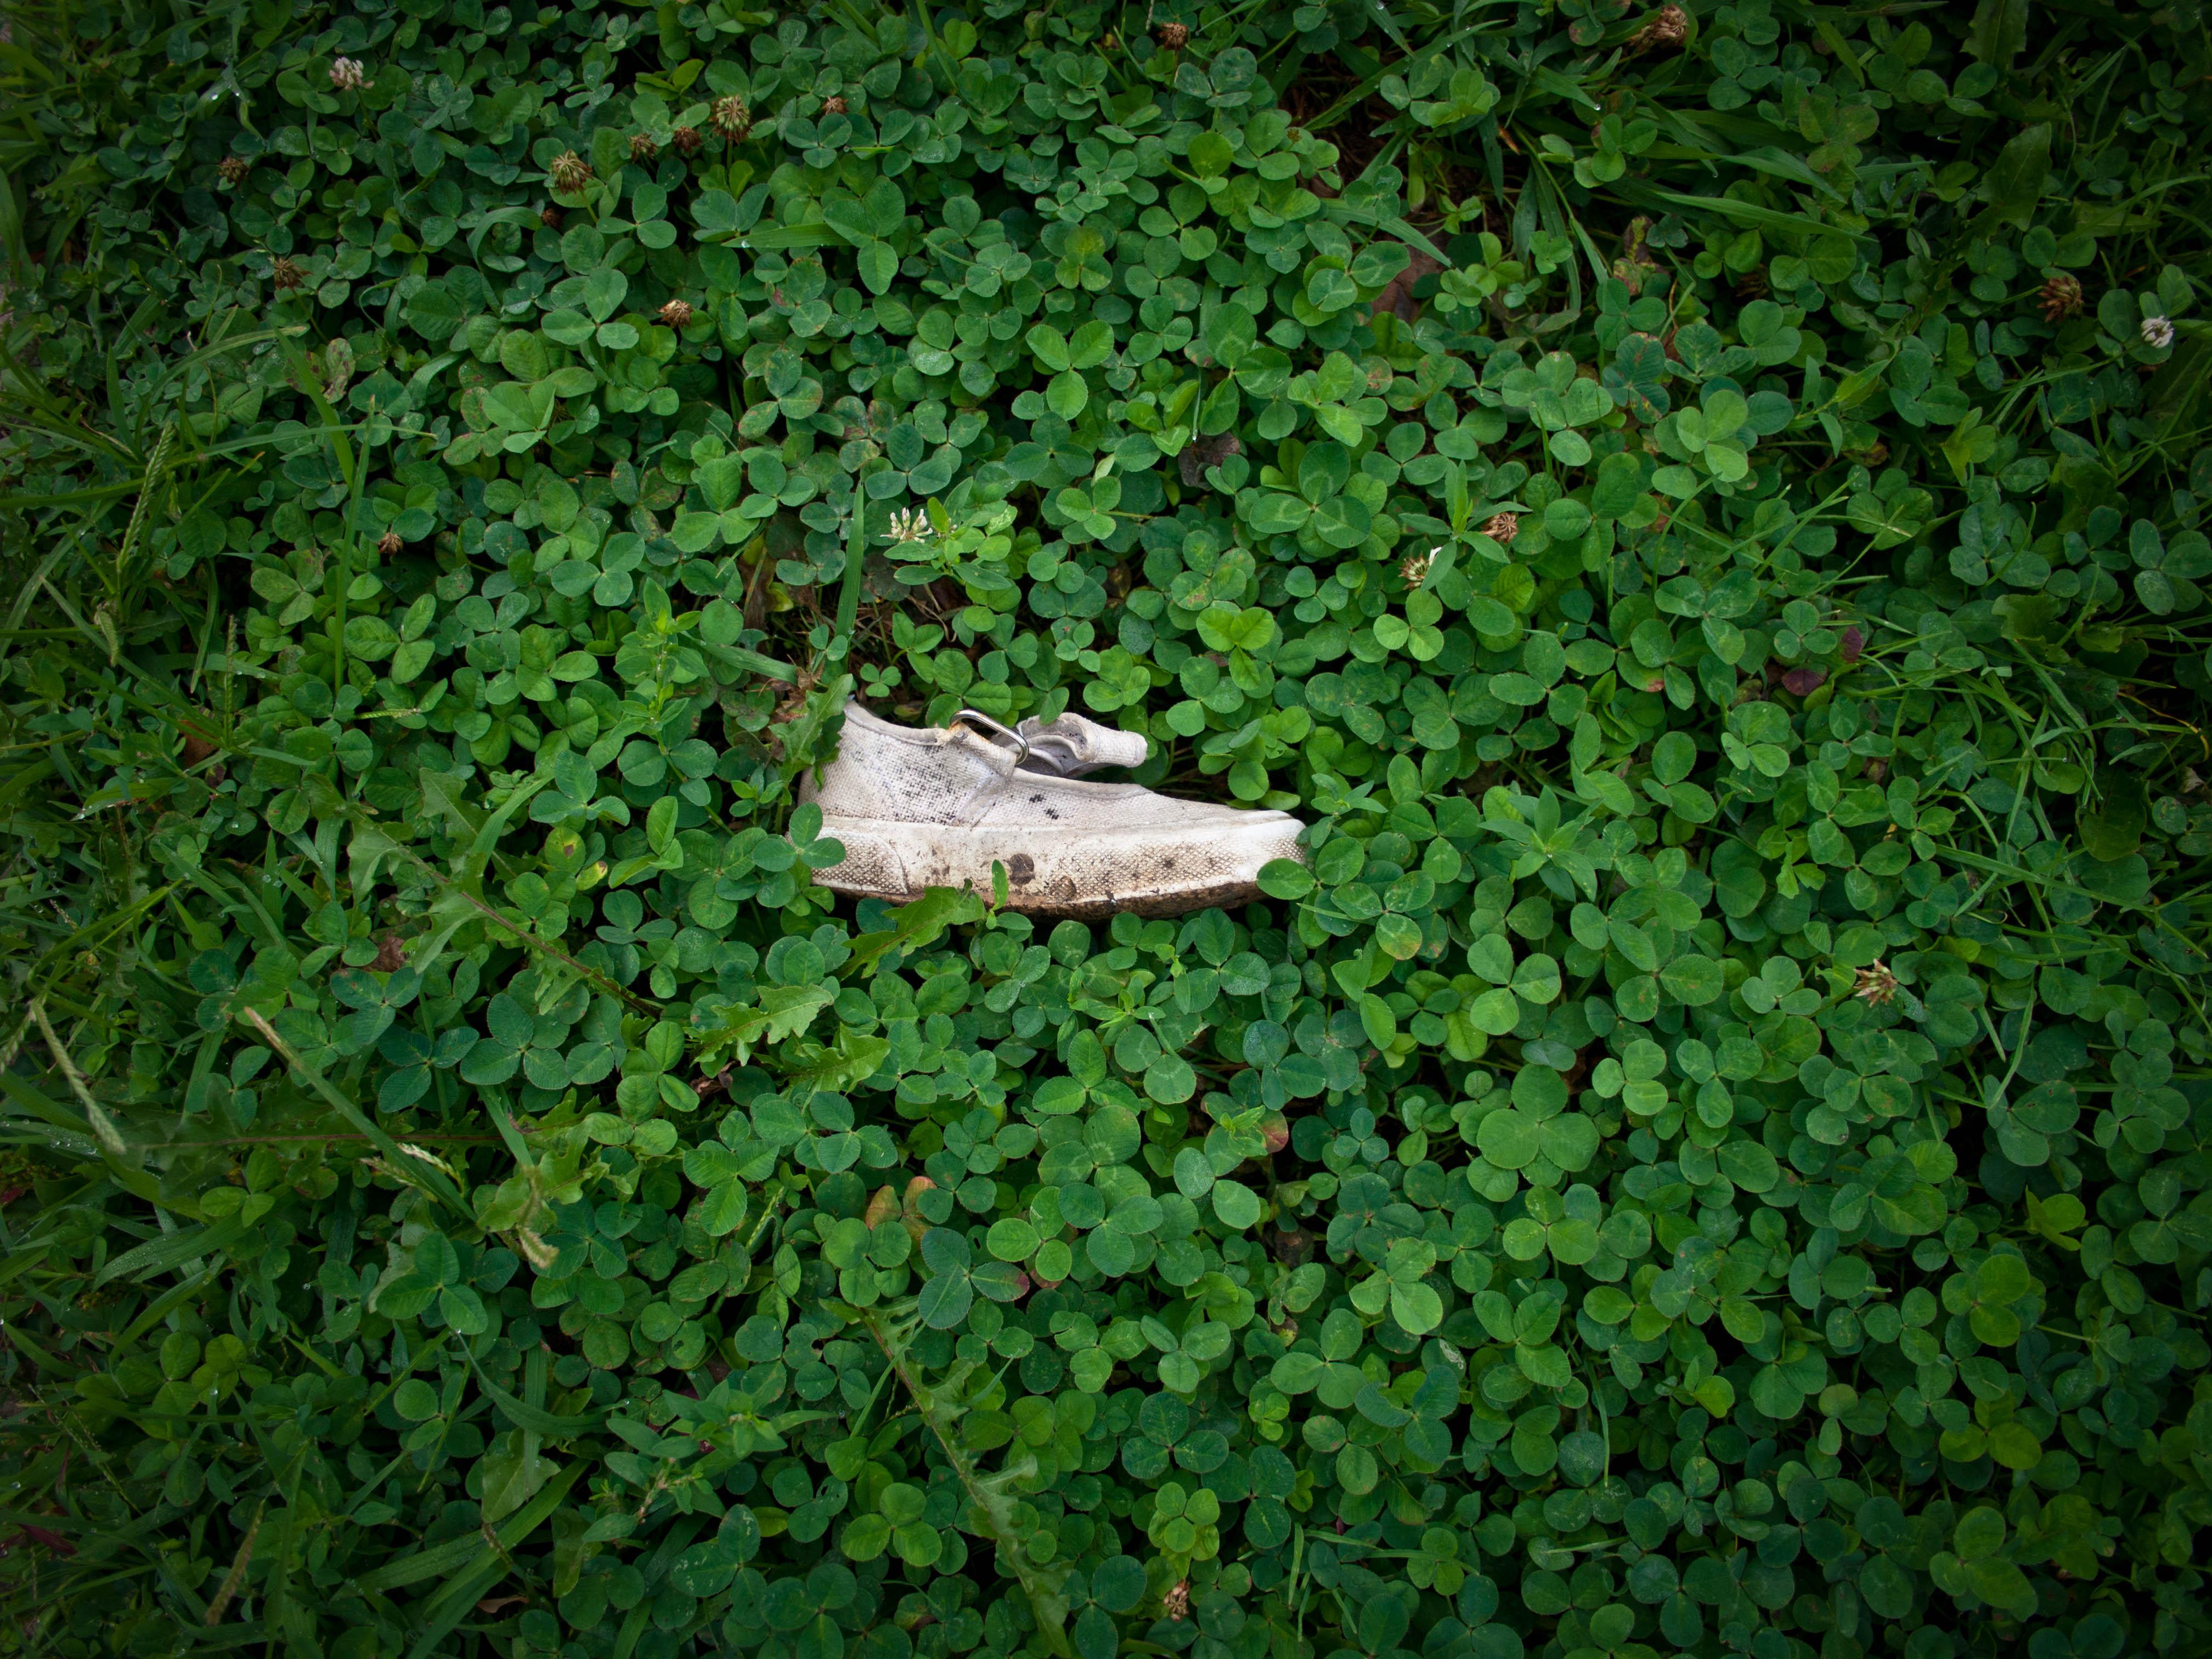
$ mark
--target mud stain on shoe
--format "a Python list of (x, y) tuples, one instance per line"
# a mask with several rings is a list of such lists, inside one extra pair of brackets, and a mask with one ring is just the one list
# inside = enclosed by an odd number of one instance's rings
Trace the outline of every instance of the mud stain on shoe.
[(1015, 884), (1025, 884), (1035, 878), (1035, 864), (1031, 856), (1024, 853), (1017, 853), (1008, 860), (1008, 879)]

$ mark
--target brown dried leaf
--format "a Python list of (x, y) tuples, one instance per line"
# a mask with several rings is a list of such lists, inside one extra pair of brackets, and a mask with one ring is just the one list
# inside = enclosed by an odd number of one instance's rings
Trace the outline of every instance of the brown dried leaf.
[(1226, 459), (1242, 453), (1241, 442), (1234, 433), (1200, 438), (1187, 447), (1178, 456), (1178, 469), (1186, 486), (1195, 488), (1204, 483), (1205, 471), (1221, 465)]
[(1444, 269), (1441, 262), (1425, 252), (1408, 247), (1409, 264), (1381, 289), (1370, 307), (1370, 319), (1389, 312), (1410, 323), (1417, 317), (1419, 307), (1413, 294), (1413, 287), (1423, 276), (1437, 273)]

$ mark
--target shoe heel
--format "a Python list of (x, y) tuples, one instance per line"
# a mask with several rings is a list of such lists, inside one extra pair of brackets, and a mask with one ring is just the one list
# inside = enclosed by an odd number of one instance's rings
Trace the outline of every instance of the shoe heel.
[(881, 831), (850, 822), (825, 817), (820, 835), (843, 845), (847, 856), (839, 863), (817, 873), (817, 882), (836, 891), (864, 896), (885, 897), (903, 902), (915, 896), (908, 884), (904, 863), (891, 838)]

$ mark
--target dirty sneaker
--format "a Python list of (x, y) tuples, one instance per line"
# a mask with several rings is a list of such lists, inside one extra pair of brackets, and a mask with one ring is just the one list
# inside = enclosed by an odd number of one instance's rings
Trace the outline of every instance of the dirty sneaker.
[(847, 857), (817, 878), (836, 891), (907, 902), (932, 886), (970, 887), (988, 896), (994, 862), (1006, 869), (1010, 908), (1092, 918), (1126, 909), (1151, 916), (1241, 902), (1257, 896), (1260, 868), (1273, 859), (1299, 859), (1300, 821), (1279, 811), (1246, 810), (1163, 796), (1135, 784), (1082, 781), (1082, 775), (1107, 766), (1136, 766), (1146, 758), (1147, 739), (1066, 713), (1048, 725), (1027, 719), (1017, 731), (968, 709), (945, 729), (909, 729), (881, 720), (854, 703), (848, 706), (837, 757), (802, 781), (800, 797), (821, 806), (823, 835), (843, 843)]

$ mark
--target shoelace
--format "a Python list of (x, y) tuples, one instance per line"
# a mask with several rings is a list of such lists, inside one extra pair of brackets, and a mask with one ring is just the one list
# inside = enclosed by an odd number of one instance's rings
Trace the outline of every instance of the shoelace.
[(955, 717), (956, 723), (967, 723), (988, 736), (1011, 738), (1019, 746), (1016, 769), (1047, 775), (1078, 777), (1106, 767), (1132, 767), (1142, 764), (1149, 752), (1148, 740), (1141, 735), (1109, 727), (1075, 714), (1066, 712), (1048, 724), (1030, 716), (1012, 730), (979, 711), (963, 709)]
[(1031, 718), (1024, 720), (1018, 730), (1030, 745), (1020, 769), (1075, 778), (1109, 766), (1132, 767), (1142, 764), (1149, 752), (1148, 740), (1142, 735), (1103, 726), (1078, 714), (1066, 712), (1048, 725)]

